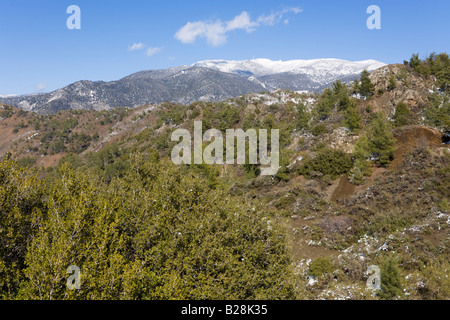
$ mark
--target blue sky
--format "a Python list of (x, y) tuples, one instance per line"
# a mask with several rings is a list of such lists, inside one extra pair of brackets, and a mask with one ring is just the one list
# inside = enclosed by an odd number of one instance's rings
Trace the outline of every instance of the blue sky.
[[(268, 58), (274, 60), (337, 58), (354, 61), (372, 59), (388, 63), (397, 63), (409, 58), (412, 53), (450, 52), (450, 0), (419, 1), (415, 0), (350, 0), (346, 1), (324, 0), (229, 0), (225, 1), (205, 0), (130, 0), (126, 1), (78, 0), (1, 0), (0, 5), (0, 95), (51, 91), (79, 80), (116, 80), (138, 71), (191, 64), (201, 60), (216, 59), (236, 60), (258, 58)], [(369, 5), (378, 5), (381, 10), (381, 30), (369, 30), (365, 24), (370, 15), (365, 12)], [(70, 5), (78, 5), (81, 10), (81, 30), (68, 30), (66, 23), (70, 15), (65, 12)]]

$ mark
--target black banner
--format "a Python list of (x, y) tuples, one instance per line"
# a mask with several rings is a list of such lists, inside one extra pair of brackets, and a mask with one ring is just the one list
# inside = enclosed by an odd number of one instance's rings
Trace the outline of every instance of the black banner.
[(361, 319), (367, 316), (396, 317), (403, 317), (413, 315), (420, 311), (428, 310), (431, 316), (433, 310), (445, 310), (444, 301), (227, 301), (222, 301), (53, 301), (0, 301), (0, 307), (3, 313), (9, 311), (15, 316), (20, 315), (25, 312), (34, 316), (38, 314), (47, 314), (51, 315), (83, 317), (97, 315), (104, 317), (123, 317), (138, 316), (144, 319), (254, 319), (305, 319), (309, 318), (320, 319), (330, 316), (357, 317)]

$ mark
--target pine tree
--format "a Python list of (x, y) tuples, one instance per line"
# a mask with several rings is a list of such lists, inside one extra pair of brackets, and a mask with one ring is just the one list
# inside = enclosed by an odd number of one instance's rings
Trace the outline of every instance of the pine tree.
[(426, 124), (435, 127), (441, 128), (445, 130), (450, 130), (450, 98), (446, 95), (443, 96), (437, 93), (435, 93), (429, 96), (429, 103), (424, 112), (425, 120)]
[(297, 110), (295, 114), (296, 122), (296, 128), (300, 130), (305, 130), (309, 129), (309, 122), (311, 117), (306, 107), (303, 103), (300, 103), (296, 106)]
[(336, 80), (338, 81), (334, 82), (332, 86), (333, 92), (335, 96), (339, 96), (342, 94), (348, 95), (347, 94), (347, 89), (346, 85), (345, 85), (340, 81), (342, 80)]
[(359, 90), (360, 94), (366, 97), (369, 97), (373, 95), (375, 91), (375, 88), (369, 77), (370, 73), (366, 70), (363, 70), (362, 74), (361, 75), (361, 84)]
[(351, 100), (346, 107), (345, 111), (344, 112), (344, 125), (353, 132), (355, 133), (360, 129), (362, 128), (362, 118), (359, 112), (358, 111), (356, 103), (354, 100)]
[(396, 106), (396, 109), (393, 117), (395, 125), (397, 126), (401, 126), (406, 125), (409, 123), (410, 112), (406, 104), (402, 102)]
[[(366, 133), (357, 141), (354, 148), (353, 155), (356, 160), (366, 161), (370, 159), (384, 166), (388, 165), (392, 159), (394, 154), (394, 150), (393, 146), (395, 142), (390, 126), (385, 117), (382, 113), (376, 113), (367, 129)], [(364, 168), (364, 172), (370, 174), (370, 171), (367, 171), (368, 167), (365, 163), (360, 162), (359, 167)]]
[(374, 161), (384, 166), (388, 165), (392, 159), (394, 154), (394, 150), (393, 145), (395, 142), (391, 128), (388, 122), (385, 117), (382, 113), (377, 113), (370, 124), (367, 130), (368, 146), (368, 150), (371, 156), (376, 159)]
[(360, 84), (358, 80), (356, 78), (352, 83), (352, 89), (351, 87), (352, 93), (353, 94), (357, 94), (360, 90)]
[(401, 279), (397, 264), (393, 257), (389, 257), (384, 263), (381, 269), (381, 291), (378, 295), (383, 299), (392, 299), (402, 295), (402, 290)]
[(369, 159), (370, 159), (369, 142), (367, 137), (364, 133), (359, 140), (355, 144), (353, 152), (354, 163), (353, 167), (349, 173), (349, 179), (351, 183), (356, 184), (360, 184), (364, 182), (364, 177), (371, 175), (371, 167)]
[(371, 174), (371, 168), (370, 163), (368, 160), (362, 159), (358, 159), (358, 157), (355, 161), (353, 168), (350, 170), (349, 175), (349, 179), (351, 183), (358, 185), (358, 184), (362, 184), (364, 181), (364, 177), (372, 175)]
[(409, 65), (414, 69), (416, 69), (421, 63), (421, 61), (419, 57), (419, 56), (418, 52), (417, 54), (413, 54), (409, 62)]
[(315, 111), (315, 117), (319, 120), (324, 120), (328, 118), (331, 114), (331, 112), (333, 109), (335, 102), (335, 98), (332, 90), (328, 88), (326, 88), (323, 92), (321, 97), (314, 111)]
[(436, 55), (431, 67), (431, 73), (435, 75), (437, 79), (437, 86), (443, 91), (448, 92), (450, 89), (450, 59), (448, 53), (443, 53)]
[(371, 155), (371, 153), (370, 155), (369, 144), (369, 139), (368, 139), (366, 134), (363, 134), (359, 140), (358, 140), (354, 146), (353, 155), (356, 158), (354, 159), (369, 160)]

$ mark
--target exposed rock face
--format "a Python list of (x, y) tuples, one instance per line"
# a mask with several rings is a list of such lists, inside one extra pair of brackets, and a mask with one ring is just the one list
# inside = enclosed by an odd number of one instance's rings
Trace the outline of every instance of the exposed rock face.
[[(374, 111), (388, 111), (388, 115), (392, 115), (395, 111), (395, 106), (399, 103), (403, 102), (407, 104), (411, 110), (417, 109), (427, 103), (430, 90), (433, 84), (433, 81), (408, 70), (407, 67), (401, 64), (395, 64), (386, 66), (385, 66), (371, 73), (370, 78), (375, 87), (377, 98), (371, 101), (370, 104), (374, 107)], [(396, 82), (396, 88), (389, 90), (389, 81), (392, 75)], [(382, 91), (385, 91), (380, 98), (379, 96)]]
[(352, 153), (354, 145), (359, 138), (359, 136), (357, 135), (351, 135), (348, 133), (348, 129), (347, 129), (343, 127), (340, 127), (336, 129), (330, 134), (329, 133), (328, 142), (329, 146), (335, 149), (338, 149), (343, 151), (347, 153)]

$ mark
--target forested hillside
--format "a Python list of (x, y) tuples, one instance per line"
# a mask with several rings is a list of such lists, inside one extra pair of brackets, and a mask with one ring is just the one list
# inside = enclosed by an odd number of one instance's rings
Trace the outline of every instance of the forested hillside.
[[(250, 94), (218, 102), (197, 102), (187, 105), (168, 103), (145, 105), (135, 109), (120, 108), (108, 111), (68, 110), (49, 115), (40, 115), (4, 105), (0, 107), (0, 153), (3, 157), (0, 163), (0, 296), (4, 299), (448, 299), (450, 295), (449, 263), (450, 177), (448, 138), (450, 127), (450, 58), (442, 52), (421, 60), (417, 54), (402, 64), (384, 66), (371, 73), (363, 72), (360, 79), (348, 84), (338, 81), (321, 93), (304, 93), (282, 90)], [(260, 165), (176, 165), (170, 160), (172, 131), (181, 128), (193, 131), (195, 121), (202, 121), (204, 130), (215, 128), (223, 132), (230, 128), (280, 129), (280, 168), (275, 176), (260, 176)], [(372, 264), (381, 268), (381, 291), (367, 290), (368, 269)], [(67, 289), (67, 267), (77, 265), (81, 271), (81, 289)]]

